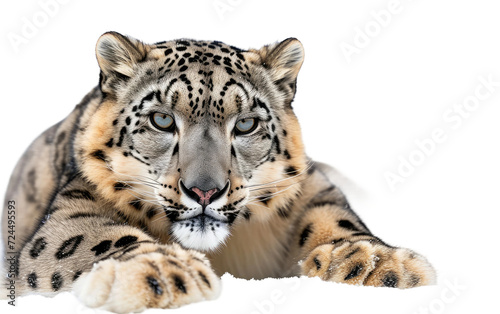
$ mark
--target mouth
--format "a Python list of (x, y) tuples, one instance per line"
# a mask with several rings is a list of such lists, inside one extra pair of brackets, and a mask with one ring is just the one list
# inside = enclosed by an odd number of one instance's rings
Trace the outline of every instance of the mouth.
[(229, 235), (229, 228), (228, 223), (214, 218), (203, 213), (193, 217), (175, 221), (171, 226), (171, 230), (174, 237), (179, 243), (185, 247), (205, 251), (210, 251), (214, 250), (222, 244)]
[(191, 228), (190, 231), (194, 231), (194, 228), (196, 227), (202, 232), (206, 230), (206, 229), (210, 229), (213, 231), (217, 228), (221, 227), (222, 224), (226, 224), (226, 223), (220, 220), (214, 218), (204, 213), (201, 214), (190, 218), (180, 220), (176, 221), (182, 225), (185, 224), (186, 226)]

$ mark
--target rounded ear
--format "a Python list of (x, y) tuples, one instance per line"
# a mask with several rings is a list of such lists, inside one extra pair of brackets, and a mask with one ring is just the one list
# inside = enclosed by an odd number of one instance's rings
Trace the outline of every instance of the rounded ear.
[(295, 38), (289, 38), (277, 44), (263, 48), (267, 48), (265, 58), (264, 56), (263, 61), (271, 70), (271, 74), (275, 80), (282, 80), (293, 81), (296, 79), (304, 59), (304, 50), (300, 41)]
[(147, 52), (147, 46), (138, 40), (131, 37), (125, 36), (115, 32), (106, 32), (98, 40), (96, 46), (96, 55), (99, 66), (102, 72), (106, 77), (111, 78), (115, 77), (119, 79), (128, 79), (133, 75), (134, 69), (134, 65), (145, 59)]
[(258, 50), (251, 50), (251, 51), (260, 55), (261, 64), (268, 69), (272, 79), (279, 89), (285, 92), (287, 101), (291, 101), (295, 95), (296, 85), (296, 80), (300, 69), (304, 60), (304, 50), (300, 41), (295, 38), (288, 38), (281, 42), (265, 46)]

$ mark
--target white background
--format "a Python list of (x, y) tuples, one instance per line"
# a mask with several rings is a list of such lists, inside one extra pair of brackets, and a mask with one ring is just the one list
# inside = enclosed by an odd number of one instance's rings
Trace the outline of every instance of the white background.
[[(480, 85), (480, 77), (500, 82), (500, 7), (496, 1), (460, 1), (400, 0), (395, 14), (384, 15), (383, 27), (372, 14), (393, 7), (390, 0), (342, 1), (320, 2), (227, 0), (187, 1), (66, 1), (44, 22), (42, 6), (36, 0), (2, 2), (0, 10), (1, 31), (0, 42), (2, 154), (0, 191), (5, 191), (10, 173), (25, 148), (42, 131), (63, 118), (98, 81), (98, 68), (94, 54), (95, 41), (104, 31), (113, 30), (150, 42), (179, 38), (215, 39), (243, 48), (257, 47), (290, 37), (298, 37), (305, 47), (306, 58), (298, 80), (298, 90), (294, 106), (302, 126), (307, 152), (313, 158), (333, 165), (359, 187), (347, 190), (349, 199), (373, 232), (391, 244), (409, 247), (427, 256), (439, 272), (438, 286), (405, 290), (355, 287), (309, 280), (292, 284), (282, 281), (247, 282), (223, 277), (224, 291), (218, 300), (188, 306), (176, 312), (231, 313), (364, 313), (368, 312), (411, 313), (498, 313), (498, 228), (499, 150), (500, 86), (479, 102), (458, 127), (443, 117), (454, 105), (473, 100)], [(19, 298), (15, 311), (0, 300), (0, 309), (15, 312), (93, 312), (80, 306), (69, 293), (51, 299), (37, 297)], [(392, 191), (384, 176), (387, 171), (398, 175), (399, 157), (422, 156), (415, 141), (430, 138), (435, 129), (441, 129), (447, 139), (436, 146)], [(34, 34), (22, 35), (22, 28), (36, 16), (42, 24)], [(355, 45), (356, 38), (359, 49), (347, 59), (340, 45)], [(24, 37), (26, 42), (16, 46), (9, 40), (14, 34)], [(358, 29), (365, 34), (367, 28), (370, 35), (361, 43)]]

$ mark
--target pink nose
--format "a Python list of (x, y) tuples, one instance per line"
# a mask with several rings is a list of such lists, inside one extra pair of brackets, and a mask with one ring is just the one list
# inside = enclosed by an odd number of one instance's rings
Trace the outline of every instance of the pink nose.
[(198, 203), (203, 206), (208, 206), (206, 205), (210, 204), (210, 198), (219, 190), (216, 188), (212, 189), (208, 191), (203, 191), (196, 187), (194, 187), (190, 190), (197, 194), (199, 198)]

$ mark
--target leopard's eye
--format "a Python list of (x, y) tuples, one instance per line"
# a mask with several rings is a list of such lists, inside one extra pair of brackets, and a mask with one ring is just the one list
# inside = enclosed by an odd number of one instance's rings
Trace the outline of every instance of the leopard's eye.
[(173, 131), (175, 127), (175, 123), (173, 117), (170, 115), (158, 112), (154, 112), (156, 113), (151, 114), (150, 119), (154, 127), (162, 131), (172, 132)]
[(241, 135), (248, 134), (255, 130), (258, 125), (258, 120), (254, 118), (251, 118), (247, 119), (242, 119), (237, 122), (235, 128), (235, 134), (237, 135)]

